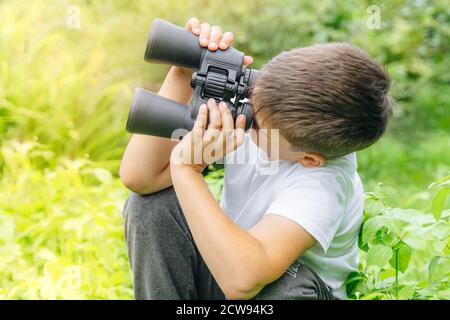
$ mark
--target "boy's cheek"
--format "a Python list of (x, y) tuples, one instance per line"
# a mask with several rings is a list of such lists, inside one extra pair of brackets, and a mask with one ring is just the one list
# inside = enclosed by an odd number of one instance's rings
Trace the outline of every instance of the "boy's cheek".
[(278, 158), (279, 160), (283, 160), (293, 162), (295, 162), (297, 158), (294, 155), (293, 156), (289, 150), (285, 150), (281, 149), (278, 153)]

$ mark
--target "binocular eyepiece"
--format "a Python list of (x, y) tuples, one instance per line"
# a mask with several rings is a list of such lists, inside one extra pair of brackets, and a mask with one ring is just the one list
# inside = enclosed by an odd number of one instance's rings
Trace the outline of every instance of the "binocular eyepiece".
[(197, 36), (182, 28), (160, 19), (155, 19), (152, 24), (152, 29), (150, 33), (145, 52), (145, 61), (153, 63), (169, 64), (196, 70), (193, 74), (190, 84), (193, 89), (193, 96), (188, 106), (163, 97), (141, 88), (135, 90), (126, 126), (127, 132), (179, 139), (192, 129), (201, 104), (206, 104), (209, 98), (214, 98), (217, 102), (224, 101), (230, 110), (234, 120), (241, 114), (246, 115), (246, 130), (250, 128), (253, 116), (253, 110), (249, 96), (249, 88), (258, 75), (259, 71), (254, 69), (247, 69), (244, 64), (244, 53), (230, 47), (225, 50), (210, 51), (200, 46)]

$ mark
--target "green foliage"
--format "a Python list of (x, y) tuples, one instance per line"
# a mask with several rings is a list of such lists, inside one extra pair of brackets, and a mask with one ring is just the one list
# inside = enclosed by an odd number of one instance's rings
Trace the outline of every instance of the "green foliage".
[[(363, 299), (444, 299), (449, 297), (448, 218), (449, 177), (450, 165), (448, 161), (450, 116), (450, 77), (450, 14), (446, 0), (377, 1), (381, 16), (381, 29), (371, 30), (366, 26), (370, 1), (247, 0), (225, 4), (220, 1), (191, 0), (187, 1), (91, 0), (33, 1), (0, 1), (0, 181), (0, 299), (63, 298), (132, 299), (130, 270), (123, 235), (123, 220), (121, 213), (127, 191), (120, 183), (117, 172), (121, 156), (129, 137), (124, 129), (133, 89), (140, 85), (156, 92), (169, 67), (143, 63), (143, 54), (151, 20), (157, 16), (182, 26), (191, 15), (235, 33), (234, 46), (255, 58), (254, 68), (258, 68), (282, 51), (319, 42), (348, 41), (361, 46), (385, 66), (393, 79), (392, 93), (397, 103), (393, 120), (387, 133), (378, 143), (358, 154), (359, 168), (366, 190), (376, 190), (382, 182), (384, 193), (368, 193), (364, 224), (359, 241), (361, 250), (361, 269), (349, 276), (348, 289), (352, 297)], [(223, 185), (223, 170), (213, 167), (206, 179), (218, 200)], [(67, 10), (70, 5), (80, 6), (81, 28), (72, 30), (66, 26)], [(427, 189), (427, 183), (438, 180)]]
[[(349, 296), (362, 299), (450, 299), (449, 279), (450, 273), (450, 227), (449, 223), (450, 215), (450, 210), (444, 210), (443, 206), (433, 207), (433, 214), (410, 209), (390, 208), (383, 203), (383, 196), (368, 192), (365, 207), (364, 220), (359, 241), (362, 256), (360, 271), (351, 273), (347, 280), (347, 288)], [(444, 204), (447, 198), (442, 199), (442, 192), (450, 182), (450, 175), (434, 183), (429, 187), (438, 189), (432, 201), (433, 204), (438, 199)]]
[[(16, 141), (10, 141), (3, 144), (0, 154), (8, 167), (0, 183), (0, 277), (0, 299), (117, 299), (132, 298), (131, 280), (124, 242), (121, 211), (126, 192), (110, 172), (85, 159), (70, 160), (62, 157), (55, 159), (55, 155), (41, 144), (32, 141), (23, 143)], [(55, 169), (37, 170), (36, 165), (56, 161)]]

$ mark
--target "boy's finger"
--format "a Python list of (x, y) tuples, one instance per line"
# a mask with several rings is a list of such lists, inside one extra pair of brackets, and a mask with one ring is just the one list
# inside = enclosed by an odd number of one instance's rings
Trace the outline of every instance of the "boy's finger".
[(229, 109), (223, 101), (219, 103), (219, 109), (221, 113), (222, 123), (222, 129), (223, 131), (232, 130), (234, 129), (234, 123), (233, 118)]
[(208, 47), (209, 50), (213, 50), (214, 51), (218, 49), (218, 44), (220, 40), (222, 37), (222, 32), (220, 27), (216, 25), (211, 28), (211, 29), (209, 42)]
[(208, 127), (208, 129), (220, 129), (222, 125), (221, 113), (220, 112), (216, 104), (214, 99), (210, 98), (208, 102), (209, 117), (210, 121)]
[(207, 144), (208, 144), (215, 141), (219, 136), (221, 131), (217, 129), (210, 129), (206, 130), (203, 136), (203, 141)]
[[(245, 129), (239, 128), (237, 129), (235, 129), (234, 134), (235, 132), (234, 141), (234, 149), (235, 149), (241, 145), (243, 144), (245, 135)], [(245, 116), (243, 117), (245, 118)], [(244, 120), (245, 123), (245, 119)]]
[(210, 98), (207, 105), (208, 106), (209, 116), (209, 122), (207, 130), (205, 132), (204, 137), (204, 141), (208, 143), (209, 143), (213, 141), (213, 139), (217, 137), (219, 132), (222, 125), (221, 115), (219, 110), (214, 99)]
[(189, 31), (193, 32), (194, 34), (199, 35), (200, 33), (200, 24), (199, 20), (195, 17), (191, 17), (188, 21), (185, 28)]
[(242, 115), (242, 114), (237, 117), (236, 122), (236, 128), (233, 132), (232, 143), (233, 141), (233, 150), (234, 150), (242, 144), (244, 140), (245, 128), (245, 115)]
[(194, 125), (194, 128), (192, 132), (192, 138), (190, 142), (192, 147), (191, 154), (193, 163), (197, 163), (199, 159), (201, 159), (202, 148), (202, 144), (205, 126), (206, 126), (207, 112), (207, 108), (205, 104), (200, 106), (199, 111), (196, 122)]
[(199, 111), (196, 120), (194, 124), (194, 128), (192, 129), (203, 132), (206, 126), (207, 114), (207, 106), (204, 104), (202, 104), (199, 109)]
[(228, 31), (223, 34), (219, 44), (219, 48), (223, 50), (227, 49), (231, 44), (233, 42), (234, 36), (232, 32)]
[(200, 44), (202, 47), (206, 47), (208, 44), (210, 35), (211, 27), (208, 23), (202, 23), (200, 27), (201, 28), (200, 33), (199, 40)]
[(238, 116), (236, 120), (236, 129), (241, 129), (245, 130), (246, 119), (245, 115), (242, 115), (242, 114)]
[(245, 65), (249, 65), (249, 64), (253, 63), (253, 57), (251, 56), (245, 56), (244, 59), (244, 63)]

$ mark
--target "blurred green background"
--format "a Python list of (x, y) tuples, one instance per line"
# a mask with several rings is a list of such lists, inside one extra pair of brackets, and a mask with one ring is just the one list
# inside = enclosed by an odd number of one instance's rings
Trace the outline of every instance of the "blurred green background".
[[(199, 0), (179, 1), (87, 1), (0, 1), (0, 299), (132, 299), (131, 278), (123, 235), (122, 207), (128, 192), (117, 179), (120, 160), (130, 135), (124, 129), (134, 87), (144, 86), (156, 93), (168, 70), (168, 66), (145, 64), (143, 55), (152, 19), (158, 17), (183, 26), (191, 15), (235, 33), (234, 46), (255, 58), (253, 68), (258, 68), (281, 51), (320, 42), (341, 41), (353, 42), (367, 51), (387, 68), (393, 80), (392, 93), (396, 101), (395, 115), (387, 133), (378, 143), (358, 154), (359, 169), (365, 188), (369, 193), (365, 219), (389, 216), (391, 207), (410, 208), (408, 222), (421, 230), (432, 225), (438, 226), (425, 245), (414, 245), (418, 240), (404, 241), (402, 230), (397, 233), (379, 223), (378, 227), (361, 245), (362, 265), (352, 297), (369, 299), (424, 298), (448, 299), (449, 259), (448, 203), (450, 160), (450, 8), (446, 0), (382, 1), (272, 1), (254, 0), (231, 2)], [(398, 256), (406, 246), (412, 251), (408, 271), (386, 261)], [(216, 194), (220, 192), (222, 171), (215, 171), (207, 179)], [(443, 177), (431, 190), (428, 185)], [(397, 240), (385, 240), (394, 233)], [(378, 12), (380, 25), (376, 25)]]

